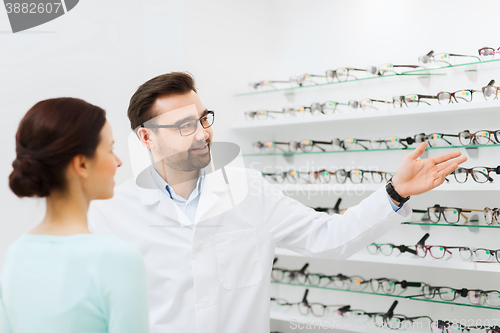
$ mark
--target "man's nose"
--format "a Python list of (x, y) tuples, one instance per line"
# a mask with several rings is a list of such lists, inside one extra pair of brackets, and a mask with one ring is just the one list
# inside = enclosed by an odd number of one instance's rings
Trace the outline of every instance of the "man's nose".
[(195, 132), (195, 137), (196, 141), (200, 141), (208, 139), (209, 135), (207, 130), (200, 124), (199, 122), (197, 128)]

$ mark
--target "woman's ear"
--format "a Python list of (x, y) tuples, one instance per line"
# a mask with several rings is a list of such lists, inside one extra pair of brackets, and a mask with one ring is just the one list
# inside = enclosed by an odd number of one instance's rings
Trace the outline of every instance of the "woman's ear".
[(79, 176), (84, 179), (86, 179), (89, 177), (89, 173), (90, 161), (88, 158), (83, 155), (76, 155), (71, 161), (69, 167)]
[(152, 132), (149, 130), (145, 128), (140, 128), (137, 130), (137, 134), (141, 142), (146, 148), (151, 149), (156, 147), (152, 138)]

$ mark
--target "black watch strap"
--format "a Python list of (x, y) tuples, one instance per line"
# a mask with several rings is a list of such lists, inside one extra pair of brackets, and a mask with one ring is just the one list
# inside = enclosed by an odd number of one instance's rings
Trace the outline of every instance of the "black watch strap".
[(405, 198), (401, 197), (395, 190), (392, 184), (392, 177), (388, 182), (386, 186), (386, 190), (389, 196), (395, 201), (400, 203), (400, 205), (402, 205), (411, 198), (409, 196)]

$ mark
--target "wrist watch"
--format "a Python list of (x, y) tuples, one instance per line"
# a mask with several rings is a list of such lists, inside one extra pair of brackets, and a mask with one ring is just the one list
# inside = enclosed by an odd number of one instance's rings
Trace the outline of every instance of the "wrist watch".
[(401, 197), (395, 190), (392, 184), (392, 176), (391, 178), (386, 185), (386, 190), (389, 196), (395, 201), (400, 203), (400, 205), (401, 207), (404, 203), (410, 199), (410, 196), (409, 196), (405, 198)]

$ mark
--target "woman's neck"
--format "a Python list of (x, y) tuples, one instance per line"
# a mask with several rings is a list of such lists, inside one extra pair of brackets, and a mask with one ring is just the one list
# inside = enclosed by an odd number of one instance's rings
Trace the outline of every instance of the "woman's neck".
[(46, 213), (43, 221), (28, 233), (31, 234), (43, 234), (61, 236), (79, 234), (90, 233), (87, 222), (87, 215), (89, 204), (89, 202), (82, 193), (78, 194), (68, 192), (64, 193), (55, 192), (46, 198)]

